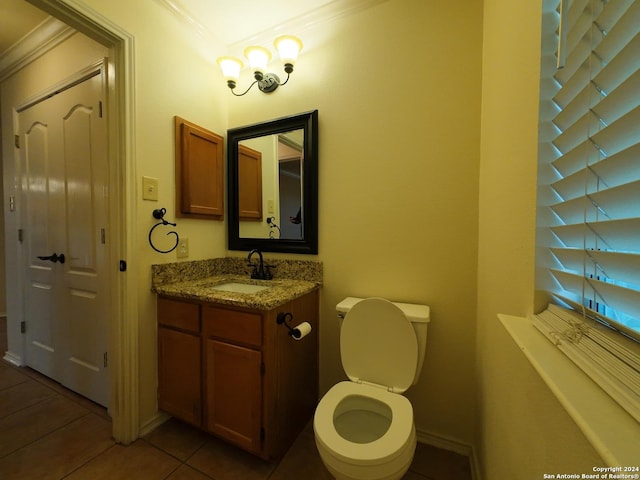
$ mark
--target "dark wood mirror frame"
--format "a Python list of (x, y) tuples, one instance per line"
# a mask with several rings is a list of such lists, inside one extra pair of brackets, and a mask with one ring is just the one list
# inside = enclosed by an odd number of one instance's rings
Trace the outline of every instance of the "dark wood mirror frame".
[[(248, 251), (256, 248), (268, 252), (280, 252), (310, 254), (318, 254), (318, 110), (312, 111), (251, 125), (230, 129), (227, 134), (228, 212), (228, 249), (233, 250), (241, 250)], [(239, 182), (238, 153), (239, 143), (244, 140), (291, 131), (303, 129), (304, 133), (303, 192), (302, 191), (303, 232), (302, 239), (240, 238), (239, 202)]]

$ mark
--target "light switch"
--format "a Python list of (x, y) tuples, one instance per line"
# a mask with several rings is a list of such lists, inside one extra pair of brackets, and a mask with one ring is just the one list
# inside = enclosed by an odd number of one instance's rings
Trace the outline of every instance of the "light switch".
[(143, 198), (145, 200), (149, 200), (158, 201), (158, 179), (150, 177), (142, 176)]

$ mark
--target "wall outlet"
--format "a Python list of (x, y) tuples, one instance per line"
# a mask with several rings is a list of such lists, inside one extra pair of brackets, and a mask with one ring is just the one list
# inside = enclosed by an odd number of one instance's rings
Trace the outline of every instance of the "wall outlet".
[(150, 177), (144, 176), (142, 177), (143, 199), (146, 200), (151, 200), (158, 201), (158, 179)]
[(188, 238), (181, 237), (178, 244), (177, 249), (177, 258), (187, 258), (189, 255), (189, 247)]

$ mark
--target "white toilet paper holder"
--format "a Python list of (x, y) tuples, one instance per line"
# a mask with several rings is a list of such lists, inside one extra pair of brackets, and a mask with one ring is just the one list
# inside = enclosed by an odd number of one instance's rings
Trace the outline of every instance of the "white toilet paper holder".
[(297, 340), (301, 339), (303, 336), (303, 332), (297, 327), (291, 327), (287, 322), (287, 320), (292, 321), (293, 317), (292, 313), (288, 312), (281, 312), (277, 314), (276, 322), (280, 325), (283, 324), (287, 329), (290, 336)]

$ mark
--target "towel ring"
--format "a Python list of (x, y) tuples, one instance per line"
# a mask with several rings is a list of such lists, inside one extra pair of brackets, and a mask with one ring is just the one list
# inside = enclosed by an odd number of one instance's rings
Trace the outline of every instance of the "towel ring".
[(162, 225), (166, 225), (177, 226), (175, 223), (171, 223), (164, 219), (164, 215), (166, 214), (166, 210), (167, 209), (163, 208), (153, 210), (152, 214), (154, 218), (161, 220), (152, 227), (149, 232), (148, 238), (150, 246), (157, 252), (162, 253), (170, 253), (178, 247), (179, 243), (179, 237), (177, 232), (173, 230), (169, 231), (166, 235), (175, 235), (175, 245), (171, 248), (167, 250), (160, 250), (153, 244), (152, 237), (153, 232), (158, 226)]

